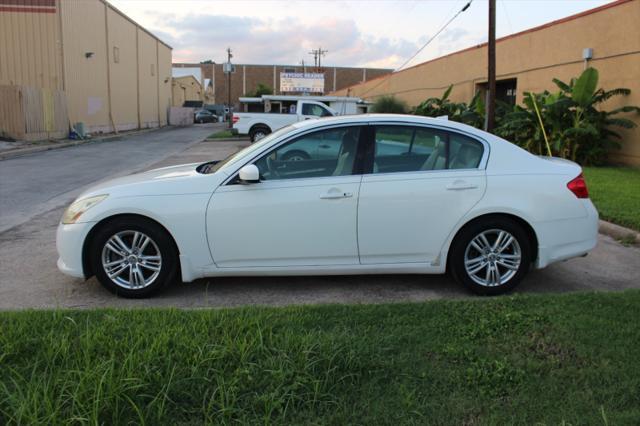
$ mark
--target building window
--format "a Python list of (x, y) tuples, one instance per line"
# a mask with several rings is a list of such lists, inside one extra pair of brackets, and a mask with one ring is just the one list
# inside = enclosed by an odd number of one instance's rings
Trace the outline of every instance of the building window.
[(283, 72), (286, 73), (294, 73), (296, 72), (295, 68), (284, 68)]
[(113, 62), (115, 63), (119, 63), (119, 48), (115, 46), (113, 48)]

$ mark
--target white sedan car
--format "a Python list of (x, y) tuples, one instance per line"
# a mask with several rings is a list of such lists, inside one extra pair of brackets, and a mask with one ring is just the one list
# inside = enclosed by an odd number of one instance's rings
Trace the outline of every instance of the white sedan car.
[(463, 124), (436, 119), (399, 115), (358, 115), (306, 121), (282, 129), (222, 161), (162, 168), (108, 181), (86, 191), (65, 212), (57, 232), (58, 268), (66, 274), (86, 279), (94, 274), (108, 290), (126, 297), (145, 297), (179, 278), (186, 283), (202, 277), (250, 275), (380, 274), (384, 273), (440, 274), (450, 270), (456, 280), (478, 294), (498, 294), (514, 288), (531, 267), (541, 268), (558, 261), (587, 254), (596, 245), (598, 214), (590, 200), (580, 166), (565, 160), (535, 156), (504, 140)]

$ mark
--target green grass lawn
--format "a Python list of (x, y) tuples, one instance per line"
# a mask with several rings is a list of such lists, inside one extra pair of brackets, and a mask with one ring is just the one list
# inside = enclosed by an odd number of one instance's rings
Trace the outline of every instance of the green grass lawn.
[(636, 168), (610, 167), (584, 167), (584, 173), (591, 198), (597, 208), (602, 219), (640, 231), (640, 169)]
[(167, 309), (157, 310), (36, 311), (0, 312), (0, 424), (199, 424), (206, 423), (337, 424), (575, 424), (613, 425), (640, 424), (640, 291), (614, 293), (503, 297), (413, 304), (296, 307), (184, 311)]
[(241, 136), (232, 134), (230, 130), (221, 130), (214, 133), (213, 133), (206, 138), (209, 140), (221, 139), (236, 138), (241, 138), (239, 137)]

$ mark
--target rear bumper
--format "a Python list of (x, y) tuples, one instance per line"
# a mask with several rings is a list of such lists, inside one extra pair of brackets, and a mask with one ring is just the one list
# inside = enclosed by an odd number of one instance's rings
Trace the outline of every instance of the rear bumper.
[(536, 264), (536, 268), (543, 268), (553, 263), (585, 255), (596, 246), (598, 238), (598, 215), (597, 211), (589, 199), (582, 201), (587, 212), (587, 216), (580, 218), (575, 218), (553, 221), (536, 223), (536, 231), (538, 235), (539, 244), (538, 257)]

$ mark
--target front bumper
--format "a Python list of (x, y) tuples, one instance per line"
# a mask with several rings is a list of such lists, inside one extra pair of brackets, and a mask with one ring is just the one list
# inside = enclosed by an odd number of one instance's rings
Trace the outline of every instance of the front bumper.
[(78, 278), (87, 278), (83, 266), (83, 255), (82, 257), (84, 243), (87, 236), (95, 222), (86, 222), (88, 223), (64, 224), (60, 223), (57, 229), (56, 238), (56, 245), (58, 256), (57, 266), (60, 271), (68, 275)]

